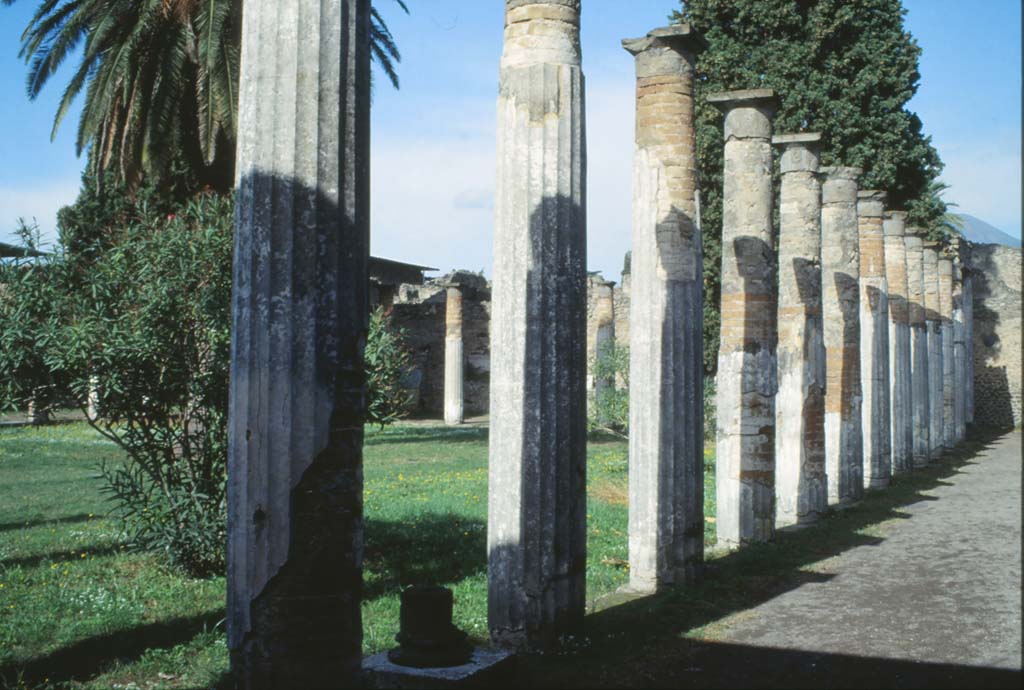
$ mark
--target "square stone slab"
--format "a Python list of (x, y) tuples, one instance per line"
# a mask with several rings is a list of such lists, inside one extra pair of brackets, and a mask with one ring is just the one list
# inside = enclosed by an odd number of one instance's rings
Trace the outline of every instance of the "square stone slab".
[(469, 688), (501, 685), (495, 682), (497, 675), (507, 673), (514, 663), (515, 655), (508, 650), (475, 648), (470, 662), (459, 666), (440, 668), (419, 668), (403, 666), (391, 663), (385, 651), (363, 660), (363, 671), (366, 687), (382, 690), (417, 690), (431, 688)]

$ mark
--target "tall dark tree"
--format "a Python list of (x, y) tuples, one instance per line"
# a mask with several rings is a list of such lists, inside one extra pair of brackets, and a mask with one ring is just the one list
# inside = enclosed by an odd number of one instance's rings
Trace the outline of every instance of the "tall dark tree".
[(823, 163), (863, 167), (862, 188), (887, 189), (891, 207), (909, 210), (911, 223), (937, 229), (946, 210), (937, 179), (943, 165), (918, 117), (905, 106), (918, 88), (920, 47), (903, 25), (905, 12), (899, 0), (685, 0), (671, 20), (690, 23), (706, 37), (710, 47), (699, 57), (696, 93), (697, 135), (701, 175), (702, 215), (705, 267), (705, 369), (712, 374), (716, 367), (719, 323), (723, 146), (721, 115), (704, 98), (715, 91), (751, 88), (774, 88), (781, 104), (774, 121), (776, 133), (819, 131), (824, 134)]
[[(112, 172), (116, 180), (134, 188), (145, 177), (166, 180), (175, 164), (199, 185), (224, 191), (232, 187), (236, 133), (240, 40), (241, 0), (42, 0), (22, 36), (21, 56), (30, 64), (26, 92), (34, 100), (64, 61), (82, 48), (80, 61), (63, 94), (53, 125), (54, 134), (77, 97), (86, 91), (76, 142), (79, 155), (87, 151), (90, 174), (100, 181)], [(372, 56), (395, 87), (399, 85), (394, 63), (400, 61), (399, 50), (377, 8), (372, 9)], [(404, 0), (394, 1), (408, 13)], [(17, 0), (1, 0), (7, 6)]]

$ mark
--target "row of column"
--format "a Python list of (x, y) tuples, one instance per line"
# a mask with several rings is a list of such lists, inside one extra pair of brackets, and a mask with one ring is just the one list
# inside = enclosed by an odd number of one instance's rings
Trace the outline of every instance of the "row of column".
[[(724, 92), (708, 96), (724, 113), (725, 159), (722, 257), (722, 329), (718, 367), (717, 529), (720, 546), (770, 539), (777, 528), (816, 520), (829, 506), (858, 500), (867, 488), (887, 487), (893, 475), (924, 465), (965, 438), (968, 410), (970, 320), (965, 307), (970, 282), (956, 245), (946, 249), (922, 240), (924, 229), (906, 227), (906, 212), (887, 210), (885, 191), (858, 189), (859, 169), (846, 167), (819, 168), (821, 135), (812, 133), (771, 136), (771, 119), (776, 99), (770, 90)], [(776, 243), (772, 230), (772, 145), (780, 147), (779, 227)]]
[[(229, 437), (228, 644), (240, 688), (335, 687), (357, 683), (361, 654), (362, 438), (365, 398), (362, 353), (367, 328), (370, 11), (369, 0), (247, 1), (243, 20)], [(779, 137), (783, 174), (778, 274), (772, 224), (771, 91), (754, 90), (711, 97), (726, 114), (721, 344), (718, 386), (718, 530), (724, 544), (770, 537), (776, 524), (810, 519), (831, 502), (856, 498), (865, 485), (884, 485), (891, 468), (889, 322), (881, 197), (866, 194), (857, 210), (856, 170), (837, 168), (820, 183), (816, 136)], [(504, 47), (500, 65), (492, 318), (488, 542), (488, 620), (495, 642), (545, 648), (582, 626), (586, 582), (586, 159), (578, 0), (506, 0)], [(698, 577), (703, 558), (702, 266), (693, 99), (694, 62), (705, 41), (686, 25), (659, 29), (623, 45), (635, 57), (637, 80), (631, 323), (630, 586), (645, 592)], [(946, 430), (943, 354), (956, 339), (954, 324), (928, 318), (954, 299), (951, 269), (942, 289), (923, 287), (929, 335), (899, 352), (927, 353), (927, 371), (940, 376), (928, 392), (941, 411), (928, 453)], [(461, 295), (454, 285), (448, 293), (446, 351), (453, 383), (461, 380)], [(938, 274), (936, 249), (924, 247), (921, 275)], [(445, 419), (456, 424), (463, 414), (454, 384)], [(918, 405), (913, 367), (909, 404)], [(946, 301), (928, 307), (929, 293)]]

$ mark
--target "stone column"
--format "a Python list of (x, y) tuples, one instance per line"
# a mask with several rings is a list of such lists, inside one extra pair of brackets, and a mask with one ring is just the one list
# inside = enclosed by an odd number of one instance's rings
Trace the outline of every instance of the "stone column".
[(488, 550), (488, 617), (492, 638), (500, 644), (547, 648), (561, 636), (581, 631), (585, 605), (586, 539), (586, 257), (584, 103), (579, 36), (580, 0), (506, 0), (504, 47), (500, 68), (491, 353)]
[(722, 547), (769, 539), (774, 535), (776, 366), (774, 352), (776, 303), (772, 222), (772, 180), (771, 119), (777, 106), (773, 90), (759, 89), (712, 94), (707, 99), (724, 112), (724, 165), (721, 294), (721, 330), (717, 380), (717, 449), (716, 478), (718, 542)]
[(359, 684), (362, 631), (360, 608), (362, 572), (362, 450), (365, 398), (363, 351), (368, 325), (368, 279), (370, 11), (369, 0), (287, 3), (269, 0), (247, 0), (243, 19), (237, 160), (237, 193), (228, 443), (228, 645), (238, 688), (350, 687)]
[(859, 499), (863, 493), (863, 456), (860, 365), (860, 338), (859, 251), (857, 203), (859, 167), (830, 167), (821, 169), (826, 176), (822, 186), (822, 292), (823, 332), (826, 356), (825, 449), (829, 504), (840, 504)]
[(874, 190), (858, 192), (858, 218), (860, 254), (861, 374), (863, 399), (862, 416), (864, 447), (864, 488), (884, 487), (888, 485), (891, 477), (891, 432), (889, 350), (888, 324), (889, 314), (885, 268), (883, 218), (886, 192)]
[(974, 421), (974, 341), (973, 337), (974, 317), (973, 290), (973, 279), (971, 263), (971, 245), (966, 241), (961, 241), (959, 245), (960, 250), (963, 285), (963, 293), (965, 356), (965, 364), (963, 393), (965, 402), (965, 425), (971, 425)]
[(954, 413), (955, 379), (952, 285), (952, 260), (948, 250), (940, 250), (937, 264), (939, 284), (939, 312), (942, 337), (942, 387), (943, 391), (942, 402), (942, 445), (947, 448), (955, 447)]
[(907, 291), (911, 354), (912, 456), (912, 468), (923, 468), (928, 464), (930, 447), (929, 432), (928, 339), (925, 311), (925, 296), (922, 241), (923, 229), (911, 226), (905, 239), (908, 287)]
[(695, 579), (703, 560), (703, 464), (701, 236), (696, 221), (695, 191), (699, 180), (694, 128), (693, 78), (696, 56), (707, 43), (686, 24), (654, 30), (643, 38), (623, 41), (623, 46), (635, 57), (637, 86), (631, 269), (630, 356), (629, 525), (630, 588), (650, 593), (663, 586)]
[(953, 337), (954, 395), (953, 403), (954, 407), (954, 443), (958, 444), (964, 440), (966, 433), (965, 410), (965, 356), (966, 352), (963, 298), (963, 287), (962, 268), (959, 253), (959, 240), (955, 237), (952, 241), (952, 315)]
[(99, 418), (100, 398), (100, 385), (98, 376), (90, 376), (87, 394), (87, 401), (86, 410), (88, 418), (95, 419)]
[[(616, 333), (615, 326), (614, 282), (604, 280), (600, 275), (591, 275), (588, 282), (588, 315), (587, 334), (588, 390), (592, 397), (588, 404), (596, 408), (598, 400), (616, 385), (614, 376), (597, 376), (594, 368), (599, 357), (604, 356), (610, 347), (614, 346)], [(603, 424), (605, 420), (597, 420)]]
[(892, 470), (894, 474), (908, 471), (911, 467), (913, 435), (912, 425), (911, 340), (909, 319), (907, 262), (905, 241), (906, 227), (906, 213), (897, 211), (886, 212), (883, 223), (886, 278), (888, 290), (889, 317), (890, 425), (890, 441)]
[(458, 285), (449, 285), (446, 291), (445, 325), (446, 329), (445, 344), (444, 381), (444, 422), (449, 425), (458, 425), (464, 421), (464, 399), (463, 395), (464, 373), (464, 357), (462, 323), (462, 291)]
[(933, 241), (924, 241), (923, 247), (924, 282), (925, 298), (925, 315), (928, 334), (929, 398), (929, 429), (930, 459), (934, 461), (941, 456), (943, 444), (943, 353), (940, 314), (938, 268), (938, 243)]
[(778, 246), (777, 370), (778, 390), (775, 401), (776, 425), (776, 500), (775, 527), (815, 521), (827, 508), (828, 487), (825, 470), (824, 437), (825, 354), (822, 328), (821, 219), (821, 184), (819, 180), (820, 132), (775, 136), (772, 141), (782, 149), (780, 161), (781, 183)]

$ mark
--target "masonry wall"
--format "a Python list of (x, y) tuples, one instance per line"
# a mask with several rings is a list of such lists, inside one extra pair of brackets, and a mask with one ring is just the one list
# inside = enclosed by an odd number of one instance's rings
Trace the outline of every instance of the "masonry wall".
[(975, 424), (1001, 427), (1022, 426), (1022, 380), (1021, 359), (1022, 355), (1021, 280), (1022, 249), (988, 244), (972, 245), (971, 272), (974, 294), (974, 384)]

